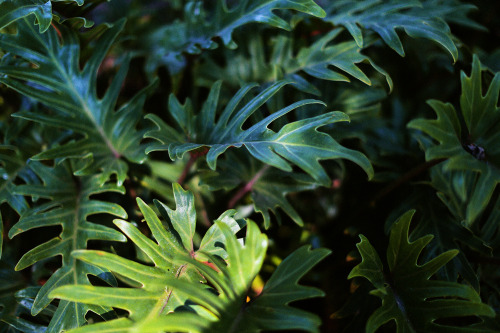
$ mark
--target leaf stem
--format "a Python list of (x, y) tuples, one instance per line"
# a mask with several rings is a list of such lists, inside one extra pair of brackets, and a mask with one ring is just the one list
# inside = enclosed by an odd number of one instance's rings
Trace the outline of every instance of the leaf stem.
[(198, 158), (207, 154), (209, 149), (205, 147), (205, 148), (200, 151), (198, 151), (190, 152), (190, 158), (188, 162), (186, 164), (181, 174), (177, 180), (177, 183), (179, 183), (179, 185), (182, 185), (188, 175), (191, 168)]
[(389, 184), (380, 191), (370, 203), (370, 206), (375, 206), (376, 203), (397, 188), (423, 172), (440, 163), (446, 160), (446, 158), (441, 158), (439, 159), (435, 159), (421, 164), (410, 170), (394, 181)]
[(240, 188), (231, 199), (228, 204), (228, 209), (229, 209), (233, 208), (240, 199), (246, 194), (252, 190), (254, 184), (260, 179), (270, 166), (266, 165), (258, 171), (250, 181), (246, 183), (244, 187)]

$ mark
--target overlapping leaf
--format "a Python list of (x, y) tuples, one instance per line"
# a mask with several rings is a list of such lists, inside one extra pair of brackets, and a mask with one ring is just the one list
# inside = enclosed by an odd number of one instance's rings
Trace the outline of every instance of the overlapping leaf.
[(268, 116), (243, 131), (242, 127), (249, 117), (253, 114), (281, 88), (288, 82), (282, 81), (269, 86), (237, 111), (236, 110), (242, 100), (255, 85), (247, 85), (239, 90), (228, 103), (216, 122), (215, 119), (221, 82), (215, 83), (200, 113), (195, 115), (189, 101), (183, 106), (172, 94), (169, 103), (169, 110), (183, 132), (179, 132), (155, 115), (146, 116), (156, 124), (157, 129), (147, 132), (146, 137), (154, 138), (161, 143), (151, 145), (146, 152), (167, 150), (172, 159), (181, 158), (185, 153), (204, 147), (208, 148), (206, 160), (211, 169), (215, 169), (218, 157), (231, 147), (245, 147), (251, 155), (264, 163), (285, 171), (292, 171), (292, 165), (298, 166), (318, 182), (324, 185), (329, 184), (329, 178), (318, 160), (344, 158), (352, 161), (361, 166), (371, 178), (373, 170), (369, 162), (363, 154), (343, 147), (328, 135), (317, 131), (319, 127), (341, 121), (348, 121), (348, 117), (342, 112), (329, 112), (318, 116), (289, 123), (281, 128), (280, 132), (275, 132), (268, 128), (273, 121), (302, 106), (322, 103), (316, 100), (302, 100), (284, 108)]
[(11, 23), (24, 17), (32, 14), (35, 16), (38, 23), (40, 32), (45, 32), (50, 26), (52, 18), (52, 4), (50, 0), (2, 0), (0, 3), (0, 30)]
[[(288, 36), (281, 35), (274, 40), (271, 50), (266, 50), (263, 40), (259, 34), (249, 37), (248, 46), (248, 55), (238, 49), (225, 51), (226, 59), (224, 67), (220, 66), (217, 62), (209, 58), (202, 66), (199, 73), (206, 78), (219, 79), (223, 78), (235, 85), (244, 82), (263, 82), (274, 81), (283, 78), (292, 80), (294, 86), (303, 91), (319, 95), (317, 88), (299, 73), (305, 73), (315, 78), (323, 80), (350, 82), (349, 75), (369, 86), (373, 83), (358, 65), (362, 63), (367, 63), (386, 78), (389, 88), (392, 89), (392, 80), (384, 70), (378, 66), (367, 56), (361, 53), (362, 49), (353, 41), (347, 41), (335, 42), (342, 30), (338, 28), (327, 33), (314, 43), (306, 47), (302, 47), (297, 54), (293, 54), (293, 39)], [(270, 58), (266, 59), (266, 53), (270, 53)]]
[(263, 23), (270, 26), (287, 30), (291, 29), (290, 25), (273, 12), (277, 10), (294, 10), (322, 18), (326, 13), (312, 0), (263, 0), (259, 1), (243, 0), (228, 6), (228, 0), (217, 0), (210, 11), (205, 8), (203, 1), (188, 1), (184, 8), (184, 19), (161, 27), (156, 31), (150, 34), (151, 39), (146, 40), (153, 53), (148, 54), (149, 58), (149, 66), (152, 70), (160, 64), (167, 64), (173, 73), (178, 71), (179, 64), (182, 65), (183, 60), (178, 58), (182, 52), (198, 53), (203, 49), (214, 49), (218, 44), (212, 39), (219, 37), (225, 45), (234, 48), (236, 45), (232, 38), (233, 31), (237, 28), (250, 23)]
[[(44, 184), (36, 185), (19, 185), (16, 189), (16, 194), (49, 199), (49, 201), (41, 204), (25, 212), (20, 219), (9, 231), (9, 237), (13, 237), (19, 234), (35, 228), (58, 225), (62, 225), (62, 232), (59, 236), (37, 246), (25, 254), (16, 265), (16, 270), (24, 269), (43, 259), (62, 255), (62, 267), (55, 271), (37, 294), (31, 310), (33, 315), (37, 314), (50, 303), (52, 299), (49, 294), (54, 288), (67, 284), (90, 284), (87, 274), (91, 274), (112, 282), (106, 272), (94, 266), (83, 263), (71, 257), (70, 252), (77, 249), (86, 249), (88, 240), (124, 241), (125, 237), (117, 231), (105, 226), (87, 221), (88, 216), (104, 213), (124, 218), (128, 215), (118, 204), (91, 199), (90, 196), (105, 192), (123, 192), (122, 188), (112, 184), (105, 184), (100, 186), (99, 176), (74, 178), (67, 163), (60, 164), (53, 168), (41, 164), (37, 162), (32, 162), (28, 165), (40, 178)], [(85, 323), (85, 315), (89, 309), (98, 313), (107, 313), (108, 309), (61, 301), (50, 323), (49, 331), (56, 331), (80, 326)]]
[[(205, 280), (204, 274), (190, 262), (184, 261), (175, 261), (179, 257), (183, 258), (188, 257), (207, 264), (208, 258), (215, 256), (225, 259), (227, 254), (223, 246), (225, 236), (220, 226), (214, 225), (208, 230), (201, 241), (199, 248), (195, 249), (193, 240), (196, 224), (196, 214), (193, 194), (184, 190), (176, 183), (173, 188), (176, 204), (176, 210), (172, 210), (160, 202), (156, 202), (157, 207), (167, 221), (165, 228), (155, 212), (138, 198), (139, 207), (151, 231), (156, 243), (142, 234), (139, 230), (130, 223), (116, 219), (115, 224), (145, 253), (154, 264), (153, 268), (116, 255), (100, 251), (76, 251), (74, 257), (101, 267), (108, 269), (140, 284), (141, 288), (112, 288), (88, 286), (71, 290), (71, 299), (77, 297), (79, 302), (115, 307), (127, 310), (130, 314), (126, 321), (130, 327), (145, 320), (149, 321), (173, 311), (179, 307), (186, 305), (187, 295), (178, 292), (178, 288), (172, 288), (166, 281), (172, 278), (184, 281), (188, 285), (195, 285)], [(233, 218), (235, 211), (228, 211), (219, 217), (218, 222), (224, 225), (232, 235), (240, 229), (241, 223)], [(95, 329), (113, 329), (124, 323), (123, 319), (109, 322)], [(62, 295), (59, 290), (54, 295)], [(92, 295), (102, 295), (94, 299)]]
[(78, 170), (74, 173), (80, 175), (102, 171), (101, 183), (105, 182), (111, 174), (116, 174), (120, 185), (126, 177), (128, 166), (122, 157), (139, 164), (145, 157), (140, 143), (143, 133), (135, 129), (137, 122), (141, 117), (141, 111), (147, 88), (140, 92), (127, 103), (123, 105), (115, 112), (115, 107), (122, 83), (128, 68), (128, 60), (124, 61), (104, 97), (99, 100), (96, 90), (96, 77), (98, 69), (109, 48), (123, 27), (124, 21), (118, 22), (102, 34), (96, 43), (94, 51), (82, 70), (80, 69), (79, 42), (76, 32), (61, 25), (56, 28), (50, 28), (43, 34), (38, 33), (27, 20), (18, 20), (18, 31), (16, 35), (0, 35), (0, 48), (19, 56), (29, 62), (23, 66), (0, 66), (0, 81), (15, 90), (46, 105), (48, 111), (43, 113), (19, 112), (15, 116), (39, 122), (47, 125), (70, 129), (81, 135), (59, 147), (55, 147), (39, 154), (33, 159), (77, 158), (81, 161)]
[(84, 5), (84, 0), (0, 0), (0, 30), (15, 21), (32, 14), (35, 16), (38, 25), (40, 33), (47, 31), (52, 21), (52, 2), (62, 2), (69, 3), (73, 2), (80, 6)]
[(435, 322), (440, 319), (446, 319), (475, 316), (494, 316), (495, 312), (487, 305), (481, 302), (480, 296), (470, 286), (454, 282), (430, 280), (431, 277), (457, 254), (458, 250), (450, 250), (421, 265), (417, 262), (423, 250), (429, 243), (434, 236), (428, 235), (410, 242), (409, 237), (409, 228), (413, 212), (409, 211), (402, 216), (392, 227), (387, 252), (388, 272), (384, 272), (383, 264), (376, 251), (365, 237), (361, 235), (361, 242), (357, 244), (362, 257), (362, 262), (351, 271), (348, 278), (363, 277), (369, 280), (376, 289), (371, 292), (382, 299), (382, 306), (373, 313), (368, 320), (366, 326), (366, 332), (374, 332), (384, 324), (394, 320), (397, 328), (397, 332), (470, 332), (474, 331), (493, 332), (484, 326), (482, 322), (468, 325), (463, 323), (458, 326), (453, 321), (441, 322)]
[[(128, 332), (137, 331), (146, 332), (169, 331), (194, 332), (227, 332), (232, 330), (240, 332), (285, 329), (303, 329), (316, 332), (320, 322), (316, 315), (287, 306), (289, 302), (324, 295), (319, 289), (298, 285), (298, 280), (317, 263), (328, 254), (328, 250), (320, 249), (312, 251), (306, 247), (302, 247), (282, 262), (259, 296), (247, 303), (247, 295), (252, 282), (260, 270), (267, 250), (267, 238), (252, 221), (248, 221), (244, 244), (236, 239), (230, 221), (230, 211), (223, 215), (227, 221), (219, 220), (209, 230), (202, 241), (200, 249), (196, 252), (190, 249), (189, 236), (192, 232), (194, 210), (192, 197), (175, 185), (177, 210), (169, 213), (170, 223), (168, 231), (164, 229), (155, 215), (145, 206), (141, 208), (158, 244), (148, 239), (129, 224), (120, 220), (116, 222), (128, 236), (142, 248), (155, 263), (153, 268), (100, 251), (76, 251), (73, 256), (86, 262), (107, 268), (142, 284), (142, 288), (113, 288), (78, 286), (66, 286), (54, 291), (53, 296), (80, 302), (118, 307), (129, 311), (130, 317), (78, 329), (74, 332), (89, 332), (100, 330), (111, 332)], [(211, 290), (207, 285), (183, 278), (176, 274), (187, 267), (194, 269), (198, 275), (197, 281), (206, 279), (216, 290)], [(191, 304), (191, 312), (178, 311), (171, 296), (172, 290), (186, 305)], [(282, 317), (282, 313), (291, 313), (296, 320), (290, 322), (289, 317)], [(200, 261), (200, 254), (207, 262)], [(224, 249), (215, 247), (224, 244)]]
[(458, 57), (458, 52), (449, 27), (445, 20), (445, 17), (451, 21), (472, 27), (479, 28), (478, 24), (466, 17), (467, 13), (475, 6), (463, 4), (458, 1), (445, 1), (392, 0), (388, 1), (376, 0), (369, 0), (353, 1), (344, 0), (330, 2), (324, 7), (328, 15), (323, 19), (337, 25), (342, 25), (349, 31), (359, 46), (363, 48), (364, 42), (363, 29), (374, 31), (383, 39), (385, 43), (401, 55), (405, 54), (401, 41), (395, 29), (401, 28), (410, 36), (415, 38), (419, 37), (432, 40), (444, 47), (452, 56), (455, 62)]
[[(222, 188), (226, 190), (232, 190), (239, 186), (247, 189), (251, 196), (255, 211), (261, 213), (264, 219), (264, 227), (269, 229), (271, 222), (270, 211), (279, 218), (277, 209), (279, 208), (291, 218), (295, 222), (299, 225), (303, 226), (303, 220), (292, 205), (287, 198), (287, 194), (313, 189), (319, 187), (310, 178), (302, 174), (290, 172), (285, 172), (269, 167), (252, 159), (247, 154), (230, 154), (228, 153), (225, 160), (219, 161), (219, 166), (217, 171), (208, 171), (202, 174), (201, 181), (202, 185), (208, 185), (211, 190), (216, 190)], [(231, 205), (237, 202), (230, 202)]]
[(25, 283), (24, 282), (21, 274), (14, 271), (14, 262), (13, 264), (8, 256), (7, 259), (0, 260), (0, 333), (5, 333), (9, 332), (8, 325), (3, 324), (2, 321), (4, 321), (19, 314), (18, 309), (19, 305), (18, 305), (14, 296), (15, 292), (23, 288)]
[[(30, 169), (26, 167), (26, 158), (23, 158), (22, 154), (15, 146), (5, 146), (0, 148), (0, 204), (5, 202), (13, 209), (20, 214), (26, 211), (29, 207), (29, 206), (25, 198), (21, 195), (15, 193), (15, 181), (19, 178), (29, 183), (33, 176), (33, 174)], [(2, 254), (3, 232), (3, 222), (0, 214), (0, 258)]]
[(433, 120), (420, 119), (414, 120), (408, 124), (409, 127), (421, 130), (436, 140), (439, 144), (426, 148), (426, 160), (442, 158), (448, 158), (446, 166), (450, 170), (467, 170), (479, 173), (474, 191), (470, 197), (467, 207), (465, 221), (468, 225), (472, 224), (487, 205), (500, 178), (500, 152), (498, 142), (500, 130), (500, 109), (497, 105), (500, 91), (500, 72), (495, 75), (485, 95), (483, 95), (483, 90), (481, 74), (481, 65), (478, 58), (474, 56), (471, 76), (467, 77), (465, 73), (461, 74), (462, 88), (462, 94), (460, 99), (461, 113), (465, 122), (465, 127), (461, 123), (459, 114), (451, 104), (433, 100), (427, 101), (437, 114), (437, 119)]
[[(291, 73), (301, 70), (314, 77), (325, 80), (340, 81), (350, 81), (344, 72), (350, 75), (366, 84), (371, 85), (371, 81), (361, 69), (356, 65), (363, 62), (369, 63), (372, 67), (380, 73), (385, 76), (390, 89), (392, 90), (392, 81), (388, 74), (381, 68), (376, 65), (369, 57), (362, 54), (361, 49), (357, 44), (351, 41), (342, 42), (331, 45), (328, 45), (341, 33), (342, 29), (338, 28), (333, 30), (326, 34), (308, 48), (302, 48), (297, 55), (296, 60), (296, 69), (290, 68)], [(329, 68), (330, 65), (343, 71), (340, 73)]]

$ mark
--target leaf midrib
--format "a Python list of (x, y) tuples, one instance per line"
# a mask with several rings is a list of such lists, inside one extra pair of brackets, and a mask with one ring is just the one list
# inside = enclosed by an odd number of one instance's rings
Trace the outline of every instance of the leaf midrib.
[(114, 147), (113, 145), (106, 135), (103, 129), (99, 124), (94, 116), (85, 100), (79, 93), (70, 77), (63, 67), (61, 67), (59, 62), (57, 58), (54, 54), (51, 49), (47, 48), (46, 45), (40, 37), (38, 33), (34, 29), (32, 25), (28, 25), (33, 34), (44, 46), (47, 51), (50, 58), (55, 66), (66, 82), (70, 90), (77, 99), (78, 102), (80, 103), (81, 109), (94, 126), (97, 131), (99, 135), (103, 140), (110, 151), (114, 157), (119, 158), (121, 155)]

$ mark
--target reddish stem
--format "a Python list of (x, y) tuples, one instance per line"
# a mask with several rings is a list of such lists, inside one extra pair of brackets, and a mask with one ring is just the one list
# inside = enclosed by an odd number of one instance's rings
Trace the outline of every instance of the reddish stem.
[(190, 152), (190, 158), (183, 170), (182, 173), (177, 180), (177, 183), (181, 184), (182, 185), (188, 175), (191, 168), (198, 158), (207, 154), (208, 152), (208, 148), (204, 148), (203, 150), (199, 151)]
[(444, 157), (439, 159), (435, 159), (424, 163), (417, 166), (406, 173), (399, 178), (394, 181), (380, 191), (371, 202), (370, 205), (373, 206), (381, 199), (403, 184), (409, 181), (423, 172), (440, 163), (446, 160)]
[(228, 210), (229, 209), (233, 208), (240, 199), (246, 194), (252, 190), (254, 184), (262, 177), (265, 172), (269, 167), (269, 165), (265, 165), (261, 170), (259, 170), (249, 182), (245, 184), (245, 186), (241, 188), (236, 193), (229, 202), (228, 206)]

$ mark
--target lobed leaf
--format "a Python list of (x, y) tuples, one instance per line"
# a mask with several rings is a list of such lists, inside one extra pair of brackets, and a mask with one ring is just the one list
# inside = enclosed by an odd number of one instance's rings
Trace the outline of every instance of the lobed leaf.
[(445, 1), (433, 0), (425, 1), (413, 0), (409, 1), (395, 0), (387, 1), (375, 0), (353, 1), (342, 0), (328, 3), (325, 9), (327, 16), (323, 19), (334, 24), (344, 26), (350, 33), (360, 48), (365, 44), (363, 30), (373, 31), (381, 37), (384, 42), (402, 56), (406, 55), (396, 29), (402, 29), (412, 38), (424, 38), (434, 41), (442, 46), (452, 55), (454, 62), (458, 59), (458, 51), (449, 27), (446, 21), (449, 21), (476, 28), (482, 28), (478, 24), (467, 18), (467, 14), (474, 6), (467, 4), (463, 4), (459, 1)]
[(169, 25), (163, 25), (149, 35), (152, 37), (145, 40), (145, 48), (151, 50), (147, 55), (149, 57), (147, 67), (152, 71), (162, 64), (166, 64), (172, 73), (177, 73), (185, 64), (181, 56), (182, 52), (193, 53), (200, 53), (202, 49), (215, 49), (218, 45), (214, 38), (220, 38), (223, 44), (231, 48), (237, 47), (232, 37), (233, 31), (242, 26), (252, 23), (262, 23), (279, 29), (291, 30), (290, 25), (274, 12), (278, 10), (292, 10), (322, 18), (326, 13), (312, 0), (267, 0), (253, 1), (245, 0), (234, 3), (229, 7), (227, 0), (217, 0), (209, 11), (201, 0), (187, 2), (184, 8), (184, 18)]
[(236, 108), (254, 85), (247, 85), (239, 90), (228, 103), (216, 122), (215, 118), (221, 82), (215, 83), (199, 115), (194, 115), (189, 102), (182, 106), (172, 94), (169, 101), (170, 112), (184, 133), (180, 133), (155, 115), (148, 115), (147, 118), (154, 122), (157, 128), (146, 133), (145, 137), (156, 139), (159, 143), (150, 145), (147, 149), (147, 153), (154, 151), (168, 151), (171, 159), (182, 158), (185, 153), (203, 148), (208, 148), (206, 159), (210, 168), (215, 170), (218, 157), (231, 147), (238, 148), (244, 146), (251, 155), (266, 164), (285, 171), (292, 171), (292, 165), (298, 166), (315, 180), (323, 185), (329, 184), (329, 178), (318, 160), (346, 158), (361, 166), (371, 179), (373, 170), (369, 162), (363, 154), (343, 147), (328, 135), (317, 130), (320, 127), (337, 122), (348, 121), (348, 117), (342, 112), (331, 112), (311, 118), (288, 123), (276, 133), (267, 127), (274, 121), (299, 107), (311, 104), (322, 104), (316, 100), (302, 100), (273, 113), (245, 130), (241, 128), (249, 117), (253, 114), (281, 88), (289, 82), (282, 81), (273, 84), (264, 90), (239, 109)]
[(418, 261), (424, 248), (428, 245), (433, 236), (428, 235), (409, 242), (409, 228), (413, 212), (409, 211), (401, 216), (391, 229), (387, 254), (388, 272), (384, 272), (381, 261), (375, 250), (367, 239), (361, 235), (361, 241), (357, 246), (362, 256), (363, 261), (351, 271), (348, 278), (363, 277), (369, 280), (376, 288), (371, 293), (382, 299), (382, 306), (373, 313), (368, 320), (366, 326), (366, 332), (374, 332), (381, 326), (390, 321), (395, 320), (397, 332), (469, 332), (479, 330), (486, 332), (492, 332), (483, 322), (468, 325), (460, 324), (452, 321), (436, 322), (440, 319), (474, 316), (492, 317), (495, 313), (489, 306), (481, 302), (481, 298), (474, 289), (469, 286), (455, 282), (433, 280), (429, 279), (457, 254), (458, 250), (451, 250), (443, 253), (423, 264), (419, 265)]
[[(114, 279), (106, 275), (107, 271), (75, 260), (70, 254), (73, 250), (86, 248), (89, 240), (125, 241), (124, 236), (111, 228), (87, 221), (88, 216), (104, 213), (126, 218), (126, 212), (117, 204), (91, 199), (90, 196), (105, 192), (123, 192), (122, 188), (115, 185), (99, 185), (99, 176), (85, 177), (78, 179), (72, 178), (71, 170), (65, 162), (52, 168), (36, 162), (30, 162), (29, 166), (41, 179), (43, 184), (18, 185), (15, 194), (44, 198), (49, 200), (23, 213), (20, 219), (9, 231), (10, 238), (32, 229), (48, 226), (61, 225), (63, 230), (59, 236), (37, 246), (23, 255), (16, 266), (16, 270), (21, 270), (34, 264), (41, 260), (59, 255), (62, 256), (62, 266), (53, 273), (37, 294), (31, 310), (32, 316), (39, 313), (54, 299), (48, 295), (55, 288), (68, 284), (90, 285), (87, 274), (91, 274), (113, 283)], [(81, 326), (86, 322), (85, 315), (90, 310), (100, 314), (107, 312), (107, 308), (93, 307), (77, 303), (61, 301), (47, 329), (56, 331)]]
[(111, 45), (126, 23), (122, 20), (105, 31), (96, 43), (93, 54), (81, 69), (79, 64), (80, 54), (79, 40), (76, 32), (62, 25), (50, 28), (43, 34), (38, 33), (24, 18), (18, 22), (18, 31), (16, 35), (0, 35), (0, 48), (19, 56), (26, 60), (31, 66), (0, 66), (0, 81), (18, 92), (42, 103), (48, 108), (48, 112), (36, 113), (25, 111), (17, 112), (15, 116), (48, 125), (72, 130), (84, 136), (48, 150), (32, 157), (37, 160), (75, 158), (80, 159), (79, 169), (75, 170), (75, 175), (86, 175), (101, 171), (101, 183), (105, 182), (112, 174), (116, 174), (120, 186), (127, 176), (128, 165), (121, 157), (140, 164), (145, 158), (140, 142), (143, 133), (135, 128), (138, 121), (141, 117), (141, 110), (150, 86), (141, 91), (116, 111), (115, 108), (120, 90), (128, 69), (129, 59), (125, 60), (103, 98), (97, 98), (96, 78), (99, 67)]
[(460, 99), (461, 113), (465, 123), (464, 127), (460, 121), (460, 117), (452, 104), (433, 100), (427, 101), (436, 113), (437, 119), (433, 120), (417, 119), (410, 122), (407, 127), (421, 130), (439, 143), (425, 149), (426, 160), (444, 158), (448, 159), (446, 166), (448, 170), (467, 170), (478, 174), (476, 185), (467, 205), (465, 221), (468, 226), (472, 225), (487, 205), (500, 178), (499, 168), (500, 162), (500, 154), (497, 143), (500, 126), (500, 109), (497, 105), (500, 91), (500, 72), (495, 75), (485, 95), (483, 93), (481, 74), (481, 65), (478, 57), (474, 55), (471, 77), (461, 72), (462, 92)]
[[(224, 258), (228, 256), (223, 246), (223, 234), (218, 225), (213, 225), (205, 234), (198, 249), (194, 249), (193, 241), (196, 218), (193, 194), (184, 190), (176, 183), (173, 187), (176, 211), (157, 201), (156, 206), (166, 220), (166, 228), (154, 211), (139, 198), (138, 204), (155, 241), (145, 236), (133, 224), (120, 220), (114, 220), (116, 224), (124, 234), (136, 244), (155, 265), (152, 267), (123, 258), (116, 254), (92, 250), (75, 251), (72, 257), (82, 262), (104, 268), (140, 284), (141, 288), (117, 288), (86, 286), (75, 286), (58, 288), (51, 294), (57, 297), (84, 303), (120, 308), (128, 311), (129, 315), (126, 321), (129, 328), (138, 327), (146, 322), (185, 306), (188, 296), (180, 293), (178, 289), (167, 283), (170, 279), (180, 280), (188, 286), (204, 281), (204, 275), (192, 263), (175, 258), (191, 258), (197, 262), (203, 262), (215, 255)], [(234, 212), (228, 212), (220, 217), (218, 223), (227, 227), (231, 233), (236, 233), (240, 228), (240, 224), (233, 218)], [(111, 330), (122, 326), (123, 319), (117, 319), (96, 326), (95, 329), (104, 328)]]
[[(121, 221), (115, 222), (153, 261), (156, 266), (150, 267), (101, 251), (75, 251), (74, 257), (97, 266), (104, 267), (141, 283), (140, 288), (118, 288), (83, 286), (65, 286), (53, 291), (52, 296), (68, 300), (121, 308), (130, 312), (128, 317), (79, 328), (73, 332), (89, 332), (93, 330), (112, 332), (128, 332), (137, 331), (146, 332), (169, 331), (192, 332), (213, 332), (269, 330), (299, 328), (315, 332), (319, 324), (317, 316), (288, 306), (289, 302), (324, 295), (319, 289), (298, 285), (298, 280), (328, 254), (328, 250), (320, 249), (311, 251), (308, 247), (301, 248), (285, 259), (272, 276), (261, 294), (246, 305), (247, 294), (263, 263), (268, 244), (266, 235), (260, 232), (255, 223), (248, 221), (244, 244), (234, 236), (238, 228), (230, 217), (234, 212), (228, 211), (213, 225), (205, 235), (198, 250), (194, 252), (182, 245), (190, 244), (189, 237), (183, 239), (181, 234), (189, 229), (189, 221), (192, 209), (193, 197), (174, 184), (177, 207), (175, 211), (167, 209), (171, 221), (162, 229), (157, 217), (150, 214), (145, 206), (140, 206), (157, 244), (137, 231), (131, 224)], [(298, 323), (284, 320), (281, 316), (282, 311), (292, 312)], [(184, 275), (190, 270), (197, 273), (190, 278)], [(276, 309), (275, 313), (269, 311), (269, 307)], [(183, 311), (184, 307), (190, 308), (189, 312)], [(205, 282), (213, 286), (213, 290)]]

